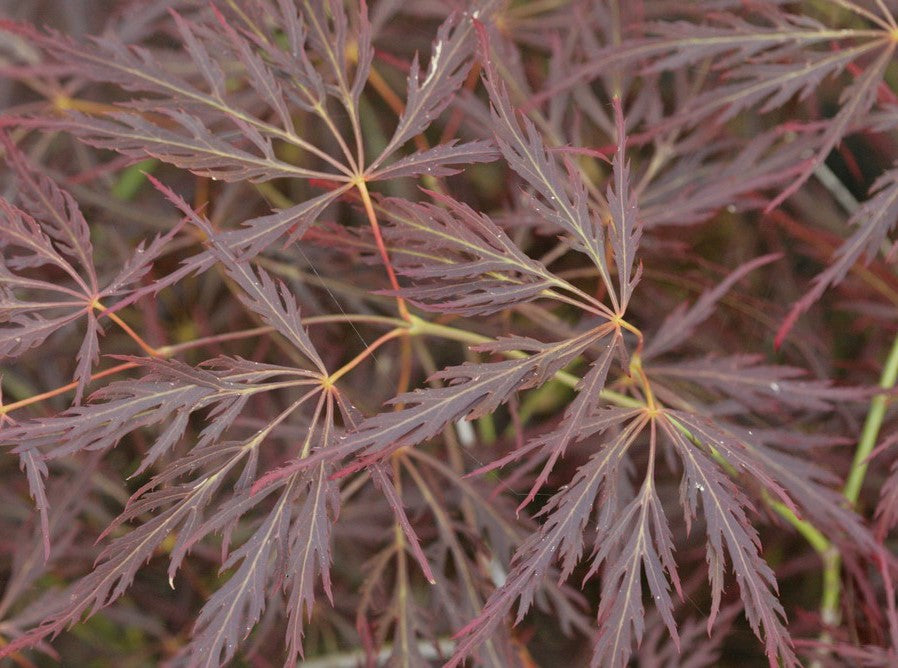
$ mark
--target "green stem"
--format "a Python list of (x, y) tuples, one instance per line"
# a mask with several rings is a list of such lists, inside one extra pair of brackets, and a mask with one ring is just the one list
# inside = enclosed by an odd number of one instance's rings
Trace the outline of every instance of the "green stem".
[[(843, 494), (853, 507), (857, 503), (868, 466), (868, 460), (875, 446), (885, 415), (888, 403), (887, 394), (883, 393), (875, 396), (871, 401), (870, 407), (857, 448), (849, 475), (843, 490)], [(893, 388), (898, 380), (898, 337), (896, 337), (884, 367), (879, 385), (884, 390), (889, 390)]]
[(773, 499), (766, 491), (763, 496), (766, 503), (776, 512), (797, 530), (817, 552), (826, 557), (826, 555), (831, 548), (831, 543), (822, 532), (806, 520), (800, 518), (786, 505), (780, 501)]
[[(853, 507), (857, 504), (869, 464), (868, 460), (876, 444), (888, 405), (888, 394), (880, 393), (872, 399), (849, 473), (842, 493)], [(841, 591), (841, 557), (837, 551), (830, 549), (823, 553), (825, 563), (820, 610), (824, 623), (830, 625), (838, 623)], [(898, 337), (896, 337), (888, 356), (878, 386), (884, 390), (892, 390), (898, 381)]]

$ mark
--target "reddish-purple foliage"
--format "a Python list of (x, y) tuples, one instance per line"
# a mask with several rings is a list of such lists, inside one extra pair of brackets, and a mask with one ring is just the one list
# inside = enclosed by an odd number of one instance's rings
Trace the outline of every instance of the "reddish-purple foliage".
[(765, 0), (508, 2), (472, 0), (449, 10), (437, 3), (337, 0), (172, 0), (162, 3), (46, 0), (59, 24), (49, 28), (27, 6), (0, 20), (3, 106), (0, 141), (8, 168), (0, 204), (0, 438), (3, 486), (0, 658), (44, 652), (76, 664), (92, 654), (183, 666), (318, 661), (313, 665), (710, 666), (728, 652), (790, 667), (807, 661), (898, 664), (893, 528), (898, 519), (898, 458), (889, 404), (898, 375), (896, 252), (889, 239), (898, 216), (897, 8), (892, 0)]

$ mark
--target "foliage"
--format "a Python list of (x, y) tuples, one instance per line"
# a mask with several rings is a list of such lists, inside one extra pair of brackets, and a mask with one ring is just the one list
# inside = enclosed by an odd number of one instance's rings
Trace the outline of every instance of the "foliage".
[(897, 14), (891, 0), (466, 2), (451, 13), (435, 4), (321, 0), (84, 2), (52, 14), (59, 25), (45, 26), (24, 6), (2, 19), (5, 197), (0, 198), (0, 436), (3, 488), (0, 655), (29, 666), (28, 654), (43, 652), (74, 664), (109, 650), (151, 663), (210, 667), (234, 661), (418, 666), (719, 665), (723, 656), (761, 657), (772, 666), (898, 664), (894, 526), (898, 520), (898, 460), (890, 401), (898, 374), (896, 250), (889, 238), (898, 216)]

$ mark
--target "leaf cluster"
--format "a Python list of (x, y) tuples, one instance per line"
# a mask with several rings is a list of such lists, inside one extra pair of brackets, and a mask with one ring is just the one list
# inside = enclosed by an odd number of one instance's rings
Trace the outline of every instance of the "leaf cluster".
[(86, 2), (93, 26), (60, 11), (57, 26), (45, 26), (25, 8), (1, 17), (3, 195), (0, 199), (0, 472), (2, 476), (0, 658), (43, 652), (72, 663), (112, 642), (97, 620), (129, 632), (115, 652), (170, 665), (215, 666), (246, 660), (323, 665), (722, 665), (728, 656), (749, 655), (783, 667), (823, 661), (893, 666), (898, 660), (894, 526), (898, 520), (898, 462), (890, 403), (898, 375), (893, 229), (898, 218), (897, 8), (888, 0), (513, 3), (473, 0), (451, 10), (427, 4), (330, 0), (179, 0), (163, 4)]

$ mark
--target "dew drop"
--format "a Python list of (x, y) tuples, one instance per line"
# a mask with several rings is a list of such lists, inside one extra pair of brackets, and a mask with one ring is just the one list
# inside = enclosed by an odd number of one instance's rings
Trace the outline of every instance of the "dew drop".
[(143, 254), (145, 251), (146, 250), (142, 247), (138, 247), (136, 250), (136, 253), (139, 254)]
[(699, 491), (704, 492), (705, 490), (705, 486), (699, 483), (695, 483), (695, 488)]
[(771, 391), (775, 392), (779, 392), (781, 388), (779, 384), (775, 382), (771, 382), (769, 386)]
[(16, 337), (15, 339), (15, 343), (17, 344), (21, 343), (22, 339), (21, 337)]
[(736, 208), (735, 204), (730, 203), (732, 204), (727, 205), (726, 210), (730, 213), (734, 213), (736, 212)]

